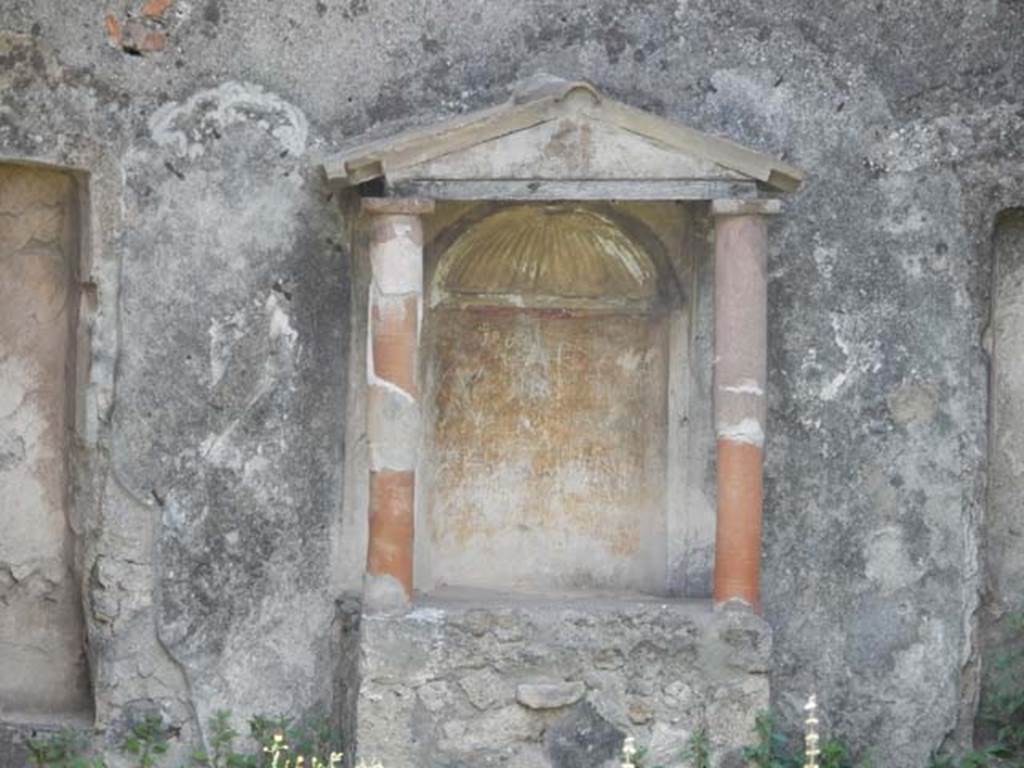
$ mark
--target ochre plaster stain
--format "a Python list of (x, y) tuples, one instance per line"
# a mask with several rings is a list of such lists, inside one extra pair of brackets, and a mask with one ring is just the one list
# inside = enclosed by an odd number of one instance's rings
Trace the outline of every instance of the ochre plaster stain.
[(666, 389), (664, 324), (659, 317), (642, 314), (577, 314), (555, 310), (472, 309), (442, 308), (435, 312), (436, 349), (433, 361), (435, 408), (433, 503), (430, 524), (441, 582), (487, 586), (548, 587), (646, 587), (663, 538), (663, 490)]

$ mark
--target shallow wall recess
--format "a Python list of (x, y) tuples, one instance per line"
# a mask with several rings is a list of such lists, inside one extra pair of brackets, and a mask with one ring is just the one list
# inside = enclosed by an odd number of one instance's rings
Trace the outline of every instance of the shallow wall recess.
[(40, 167), (0, 164), (0, 520), (4, 528), (0, 541), (0, 718), (41, 720), (89, 712), (90, 700), (79, 584), (74, 571), (73, 536), (69, 523), (70, 491), (69, 452), (74, 422), (76, 329), (78, 310), (79, 196), (73, 175)]
[[(991, 422), (989, 491), (985, 530), (987, 572), (985, 609), (981, 618), (981, 636), (983, 661), (982, 706), (984, 710), (1000, 672), (1000, 661), (1010, 649), (1010, 644), (1024, 642), (1014, 628), (1013, 618), (1024, 613), (1024, 593), (1020, 590), (1024, 579), (1024, 494), (1024, 209), (1015, 209), (1003, 213), (997, 220), (995, 235), (995, 260), (992, 326)], [(979, 733), (984, 736), (986, 725), (983, 717), (979, 723)]]

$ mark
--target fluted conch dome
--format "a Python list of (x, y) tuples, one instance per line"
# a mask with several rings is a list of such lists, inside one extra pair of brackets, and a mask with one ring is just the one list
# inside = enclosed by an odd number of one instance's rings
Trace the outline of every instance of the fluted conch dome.
[(649, 255), (612, 220), (592, 210), (568, 205), (523, 205), (502, 210), (471, 226), (455, 240), (444, 255), (435, 280), (435, 302), (451, 299), (473, 303), (494, 303), (524, 306), (590, 305), (648, 303), (656, 294), (656, 269)]

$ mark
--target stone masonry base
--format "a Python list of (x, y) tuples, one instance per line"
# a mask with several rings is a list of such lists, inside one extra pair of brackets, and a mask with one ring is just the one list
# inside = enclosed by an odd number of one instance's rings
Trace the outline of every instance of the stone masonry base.
[(418, 598), (410, 612), (400, 614), (366, 613), (357, 624), (361, 680), (347, 720), (355, 723), (356, 749), (361, 759), (382, 761), (386, 768), (481, 768), (488, 765), (515, 768), (618, 768), (622, 741), (627, 734), (648, 750), (645, 765), (679, 765), (691, 733), (703, 727), (711, 740), (715, 766), (738, 766), (740, 747), (751, 742), (755, 713), (768, 707), (771, 634), (766, 623), (741, 605), (713, 610), (710, 602), (635, 596), (567, 596), (532, 598), (484, 592), (455, 591)]

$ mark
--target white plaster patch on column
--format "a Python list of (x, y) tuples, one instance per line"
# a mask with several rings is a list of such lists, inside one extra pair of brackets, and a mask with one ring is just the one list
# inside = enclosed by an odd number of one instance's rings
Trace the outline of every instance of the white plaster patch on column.
[(397, 385), (385, 379), (380, 378), (374, 375), (368, 376), (368, 385), (371, 387), (378, 387), (386, 389), (395, 396), (401, 397), (412, 403), (416, 402), (415, 398), (410, 394)]
[(764, 392), (761, 386), (755, 379), (742, 379), (738, 384), (729, 386), (724, 385), (719, 387), (720, 391), (729, 393), (759, 396), (763, 396)]
[(419, 343), (422, 330), (423, 303), (421, 294), (397, 294), (385, 296), (377, 289), (375, 283), (371, 281), (367, 306), (366, 360), (367, 382), (371, 385), (377, 384), (390, 386), (401, 392), (405, 392), (392, 382), (388, 381), (377, 376), (374, 363), (373, 346), (375, 336), (374, 309), (380, 311), (382, 315), (396, 311), (395, 307), (400, 306), (400, 302), (410, 295), (417, 295), (417, 313), (416, 338)]
[(396, 236), (373, 244), (370, 251), (373, 273), (373, 282), (382, 294), (422, 294), (423, 272), (421, 247), (412, 239), (413, 227), (406, 222), (389, 222), (388, 226), (396, 230)]
[(419, 347), (422, 341), (423, 320), (424, 310), (424, 303), (422, 289), (417, 298), (417, 318), (416, 333), (417, 347)]
[(402, 585), (397, 579), (388, 574), (374, 574), (367, 572), (364, 577), (363, 603), (366, 609), (376, 612), (397, 611), (404, 611), (408, 606), (408, 598)]
[(420, 428), (420, 417), (418, 404), (407, 392), (389, 382), (378, 380), (368, 386), (367, 431), (370, 467), (371, 471), (410, 471), (416, 469)]
[(375, 291), (373, 282), (371, 276), (371, 282), (368, 288), (367, 313), (366, 338), (366, 347), (365, 352), (367, 381), (369, 385), (381, 380), (376, 376), (373, 352), (373, 344), (375, 331), (373, 319), (373, 315), (375, 299)]
[(411, 297), (416, 297), (418, 302), (420, 294), (416, 292), (396, 293), (383, 293), (375, 284), (372, 288), (371, 300), (373, 306), (380, 314), (382, 318), (393, 319), (404, 315), (407, 300)]
[(764, 433), (761, 423), (756, 419), (748, 418), (736, 423), (718, 425), (717, 430), (717, 435), (719, 439), (729, 440), (733, 442), (744, 443), (762, 447), (764, 442)]

